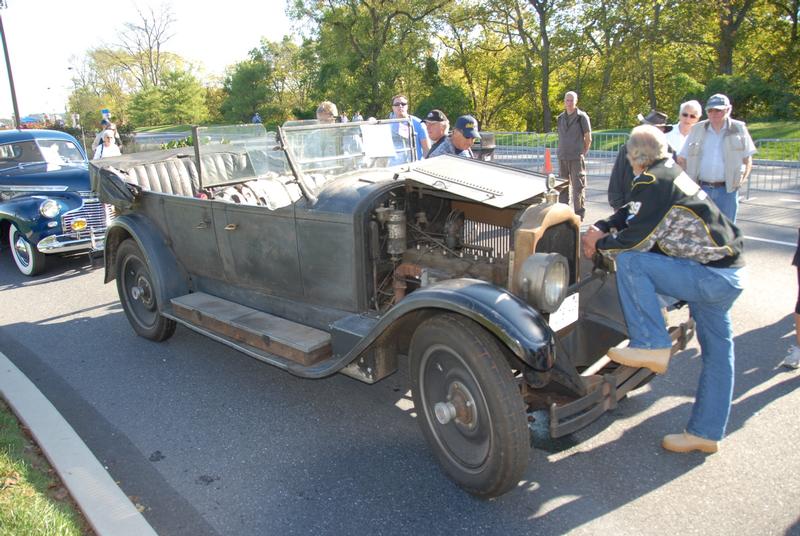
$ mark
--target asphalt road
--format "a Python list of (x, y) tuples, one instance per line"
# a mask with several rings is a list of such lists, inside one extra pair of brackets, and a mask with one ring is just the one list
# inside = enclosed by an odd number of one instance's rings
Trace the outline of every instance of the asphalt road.
[[(733, 310), (737, 349), (737, 384), (728, 437), (717, 455), (665, 453), (659, 446), (661, 435), (681, 430), (687, 419), (700, 367), (696, 343), (676, 358), (667, 374), (625, 399), (617, 409), (575, 435), (552, 442), (535, 428), (529, 468), (518, 489), (498, 499), (484, 502), (464, 493), (444, 477), (425, 444), (414, 417), (404, 370), (371, 387), (343, 376), (314, 381), (298, 379), (183, 328), (163, 344), (136, 338), (119, 305), (115, 284), (103, 285), (103, 268), (80, 257), (54, 263), (45, 275), (31, 279), (19, 276), (6, 250), (0, 252), (0, 349), (26, 373), (64, 415), (130, 497), (143, 507), (147, 519), (161, 535), (366, 534), (701, 534), (800, 534), (800, 373), (777, 367), (793, 337), (792, 310), (798, 286), (790, 262), (800, 220), (800, 195), (758, 195), (743, 206), (740, 223), (746, 233), (750, 283)], [(589, 220), (605, 213), (603, 184), (591, 184)]]

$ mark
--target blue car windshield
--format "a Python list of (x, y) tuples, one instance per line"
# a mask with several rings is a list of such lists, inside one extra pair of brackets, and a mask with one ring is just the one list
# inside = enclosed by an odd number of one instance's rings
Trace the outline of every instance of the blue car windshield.
[(0, 145), (0, 168), (7, 168), (19, 165), (38, 163), (58, 164), (69, 163), (81, 163), (85, 162), (83, 155), (75, 144), (68, 140), (37, 139), (10, 143)]

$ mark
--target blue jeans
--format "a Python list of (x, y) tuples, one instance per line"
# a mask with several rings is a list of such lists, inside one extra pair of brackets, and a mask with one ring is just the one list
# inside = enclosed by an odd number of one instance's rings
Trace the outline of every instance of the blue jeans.
[(730, 220), (735, 223), (739, 205), (739, 196), (738, 189), (729, 193), (725, 187), (712, 187), (700, 182), (702, 190), (706, 192), (722, 213)]
[(702, 369), (690, 419), (686, 431), (697, 436), (717, 441), (723, 438), (730, 411), (734, 377), (734, 347), (730, 315), (730, 309), (742, 290), (738, 270), (709, 268), (695, 261), (646, 252), (629, 251), (619, 254), (616, 260), (619, 296), (630, 338), (630, 347), (653, 349), (669, 348), (671, 340), (665, 326), (657, 294), (663, 294), (687, 302), (694, 320), (702, 353)]

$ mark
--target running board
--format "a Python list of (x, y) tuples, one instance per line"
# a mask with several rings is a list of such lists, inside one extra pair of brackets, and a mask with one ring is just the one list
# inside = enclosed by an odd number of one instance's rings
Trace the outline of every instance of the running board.
[(264, 353), (271, 354), (305, 366), (313, 365), (332, 355), (330, 335), (326, 332), (247, 307), (230, 301), (203, 293), (197, 292), (174, 298), (171, 301), (174, 316), (183, 323), (199, 328), (198, 331), (215, 334), (224, 339), (252, 348), (259, 354)]

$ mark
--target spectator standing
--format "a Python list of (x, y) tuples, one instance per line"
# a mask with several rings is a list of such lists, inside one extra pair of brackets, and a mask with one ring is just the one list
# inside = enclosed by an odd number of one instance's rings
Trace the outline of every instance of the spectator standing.
[(443, 137), (444, 141), (428, 154), (428, 159), (445, 154), (451, 154), (467, 158), (473, 158), (474, 156), (471, 149), (475, 141), (480, 139), (477, 120), (472, 116), (466, 115), (458, 118), (455, 124), (451, 137)]
[[(787, 355), (782, 364), (785, 366), (796, 369), (800, 367), (800, 237), (799, 235), (798, 243), (792, 263), (796, 267), (798, 283), (798, 296), (794, 312), (795, 334), (795, 344), (790, 347)], [(797, 229), (800, 235), (800, 228)]]
[(702, 115), (702, 108), (699, 102), (695, 100), (691, 100), (681, 104), (679, 112), (679, 122), (673, 126), (672, 130), (667, 133), (667, 141), (676, 154), (679, 153), (691, 129), (700, 119)]
[(585, 157), (588, 153), (592, 139), (590, 117), (577, 107), (578, 99), (577, 92), (570, 91), (565, 94), (564, 101), (565, 111), (557, 117), (559, 174), (561, 178), (569, 181), (569, 201), (575, 213), (583, 219), (585, 212), (585, 200), (586, 174)]
[(113, 130), (115, 137), (115, 143), (121, 151), (122, 142), (121, 144), (121, 138), (118, 132), (116, 125), (108, 119), (105, 118), (100, 121), (100, 131), (96, 135), (91, 145), (92, 151), (95, 151), (98, 146), (102, 144), (104, 132), (107, 130)]
[(441, 110), (435, 109), (430, 111), (422, 121), (425, 125), (432, 146), (425, 156), (427, 157), (440, 145), (446, 140), (449, 133), (449, 120)]
[(356, 111), (352, 118), (352, 121), (355, 122), (359, 121), (363, 121), (363, 117), (360, 113), (360, 111)]
[(262, 119), (259, 113), (259, 112), (256, 111), (253, 116), (252, 115), (251, 122), (254, 124), (260, 124), (262, 123)]
[[(666, 435), (662, 441), (663, 448), (676, 452), (700, 451), (710, 453), (718, 451), (718, 442), (723, 438), (731, 407), (734, 377), (734, 347), (730, 310), (743, 288), (743, 234), (669, 157), (665, 135), (653, 126), (643, 124), (633, 129), (628, 145), (628, 157), (635, 173), (631, 202), (608, 219), (597, 222), (582, 237), (583, 254), (589, 258), (598, 252), (616, 261), (618, 292), (630, 340), (629, 347), (609, 349), (608, 358), (620, 364), (635, 367), (645, 367), (659, 374), (667, 372), (672, 342), (665, 326), (658, 294), (670, 296), (687, 302), (695, 322), (701, 349), (702, 368), (691, 416), (684, 432)], [(612, 227), (620, 230), (615, 234), (608, 234)]]
[[(630, 201), (631, 188), (631, 184), (634, 177), (633, 169), (627, 157), (627, 145), (623, 144), (619, 151), (610, 175), (608, 190), (608, 201), (610, 206), (615, 210), (619, 209)], [(658, 128), (665, 133), (670, 133), (674, 130), (672, 125), (666, 124), (667, 120), (667, 116), (665, 113), (653, 110), (644, 118), (640, 113), (637, 117), (641, 124), (649, 124)], [(669, 152), (674, 153), (671, 147)]]
[(756, 149), (744, 122), (730, 118), (732, 108), (728, 97), (722, 94), (715, 94), (710, 97), (706, 104), (707, 120), (699, 122), (693, 126), (678, 156), (678, 162), (692, 179), (698, 182), (720, 209), (731, 221), (735, 222), (739, 204), (739, 189), (746, 181), (752, 168), (752, 157)]
[[(392, 97), (392, 113), (394, 118), (410, 118), (412, 123), (417, 141), (417, 159), (422, 159), (424, 155), (430, 150), (430, 141), (426, 130), (423, 126), (420, 119), (415, 116), (409, 114), (409, 103), (408, 99), (405, 95), (399, 94)], [(410, 140), (411, 136), (406, 125), (400, 124), (393, 126), (393, 134), (403, 139)], [(396, 145), (397, 150), (401, 148)]]
[(101, 133), (102, 135), (102, 142), (96, 148), (92, 159), (99, 159), (121, 155), (121, 152), (116, 144), (115, 133), (112, 129), (107, 129)]

